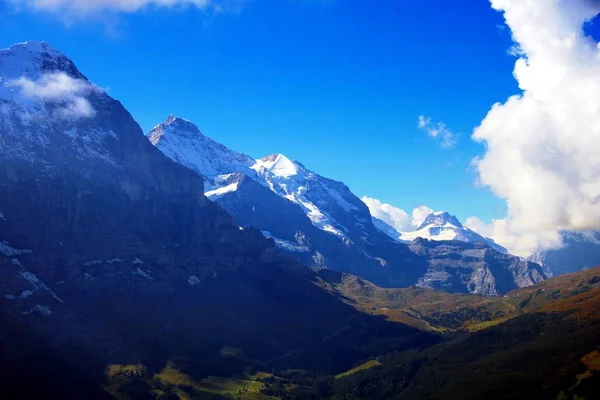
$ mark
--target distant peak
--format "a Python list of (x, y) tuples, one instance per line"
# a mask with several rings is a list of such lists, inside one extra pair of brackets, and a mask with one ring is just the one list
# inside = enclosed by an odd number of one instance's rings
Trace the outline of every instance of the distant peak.
[(432, 213), (426, 218), (418, 229), (419, 230), (432, 225), (437, 226), (452, 225), (458, 228), (462, 228), (463, 226), (457, 218), (447, 212), (443, 211), (438, 211)]
[(187, 140), (193, 140), (204, 137), (196, 125), (189, 121), (171, 114), (170, 114), (163, 123), (160, 124), (151, 129), (147, 136), (151, 142), (155, 145), (165, 138), (172, 136), (183, 138)]
[(160, 130), (162, 135), (165, 128), (169, 128), (169, 131), (173, 133), (180, 134), (191, 133), (195, 136), (200, 133), (199, 128), (192, 122), (186, 119), (171, 114), (167, 116), (166, 120), (162, 123), (153, 128), (151, 132), (154, 131)]

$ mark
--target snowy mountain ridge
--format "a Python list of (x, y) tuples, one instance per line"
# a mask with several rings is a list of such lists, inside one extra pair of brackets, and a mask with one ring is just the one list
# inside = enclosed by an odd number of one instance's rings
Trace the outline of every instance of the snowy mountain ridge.
[(280, 196), (300, 206), (315, 226), (324, 231), (331, 233), (344, 240), (348, 240), (348, 228), (331, 216), (333, 206), (337, 206), (349, 213), (363, 211), (364, 205), (356, 200), (344, 184), (325, 178), (307, 169), (301, 163), (291, 160), (282, 154), (275, 154), (256, 160), (244, 154), (236, 152), (207, 137), (191, 122), (171, 115), (162, 123), (153, 128), (147, 135), (148, 139), (160, 150), (171, 159), (186, 166), (204, 176), (206, 182), (205, 195), (213, 201), (228, 193), (236, 191), (238, 186), (235, 180), (240, 177), (231, 174), (240, 173), (251, 178)]
[(215, 180), (220, 176), (236, 172), (248, 174), (252, 173), (250, 168), (255, 162), (252, 158), (244, 154), (236, 152), (202, 134), (196, 125), (185, 119), (169, 115), (165, 122), (154, 127), (147, 135), (148, 139), (166, 155), (175, 161), (199, 173), (205, 177), (209, 186), (215, 186)]
[(415, 231), (398, 232), (392, 227), (380, 220), (374, 221), (376, 227), (389, 236), (396, 240), (409, 242), (420, 238), (435, 241), (448, 241), (455, 240), (467, 242), (482, 242), (503, 253), (507, 253), (506, 249), (495, 243), (492, 239), (483, 237), (465, 226), (454, 216), (445, 211), (438, 211), (430, 214), (426, 218)]

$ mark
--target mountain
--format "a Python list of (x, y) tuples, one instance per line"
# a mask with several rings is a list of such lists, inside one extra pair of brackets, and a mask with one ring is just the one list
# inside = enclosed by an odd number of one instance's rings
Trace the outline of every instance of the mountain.
[[(186, 120), (169, 116), (166, 121), (152, 129), (147, 135), (150, 141), (167, 156), (201, 174), (205, 178), (207, 196), (233, 215), (242, 226), (251, 226), (260, 230), (283, 252), (308, 265), (345, 272), (360, 276), (379, 285), (390, 287), (417, 285), (453, 291), (497, 295), (514, 288), (533, 284), (544, 278), (537, 265), (520, 261), (517, 257), (497, 255), (499, 248), (475, 233), (467, 230), (456, 220), (453, 229), (463, 237), (471, 237), (473, 244), (454, 240), (451, 244), (440, 242), (421, 242), (411, 245), (392, 239), (381, 231), (382, 221), (373, 220), (367, 207), (345, 184), (324, 177), (308, 169), (301, 163), (278, 154), (256, 160), (227, 148), (202, 134), (196, 126)], [(432, 215), (428, 219), (432, 226), (437, 224), (449, 229), (451, 221), (446, 224), (443, 220), (450, 215)], [(486, 245), (478, 246), (479, 241)]]
[(562, 248), (554, 249), (550, 249), (532, 254), (527, 260), (537, 263), (543, 266), (546, 273), (550, 276), (555, 276), (580, 271), (594, 266), (600, 264), (600, 233), (592, 231), (574, 232), (576, 231), (560, 231), (563, 244)]
[(443, 241), (454, 240), (466, 242), (480, 242), (488, 245), (498, 251), (504, 253), (509, 253), (505, 248), (497, 244), (491, 239), (482, 236), (462, 225), (458, 219), (446, 212), (441, 211), (431, 213), (415, 231), (399, 232), (387, 224), (383, 221), (374, 219), (374, 223), (376, 227), (389, 236), (396, 240), (407, 241), (412, 241), (417, 238), (421, 238), (436, 241)]
[(166, 155), (175, 161), (188, 167), (204, 176), (207, 182), (207, 197), (215, 200), (225, 194), (236, 190), (236, 183), (231, 180), (230, 173), (240, 173), (250, 177), (280, 196), (300, 206), (313, 225), (319, 229), (332, 233), (342, 239), (347, 241), (357, 227), (362, 228), (361, 224), (368, 222), (361, 219), (367, 210), (365, 205), (353, 195), (345, 185), (318, 175), (307, 169), (300, 163), (289, 159), (281, 154), (275, 154), (255, 161), (247, 156), (229, 149), (202, 134), (194, 124), (186, 120), (169, 116), (165, 122), (154, 127), (147, 135), (150, 141)]
[(520, 258), (496, 251), (483, 242), (443, 241), (441, 242), (418, 238), (409, 244), (409, 248), (416, 254), (422, 255), (427, 261), (428, 267), (426, 273), (415, 284), (420, 287), (437, 289), (457, 293), (472, 293), (476, 294), (498, 296), (515, 289), (527, 287), (543, 281), (546, 277), (541, 267), (533, 262), (521, 260)]
[[(241, 228), (232, 216), (204, 196), (204, 181), (197, 173), (169, 159), (149, 142), (126, 108), (88, 80), (67, 57), (45, 43), (27, 42), (0, 51), (0, 282), (0, 353), (2, 380), (0, 398), (101, 398), (107, 377), (118, 387), (145, 371), (152, 377), (173, 364), (191, 376), (230, 375), (248, 368), (264, 367), (286, 354), (320, 345), (335, 333), (336, 341), (316, 362), (319, 367), (348, 365), (388, 346), (410, 346), (438, 339), (407, 327), (356, 314), (356, 310), (315, 285), (316, 274), (294, 260), (278, 253), (273, 243), (254, 228)], [(155, 388), (146, 388), (144, 394), (136, 393), (129, 398), (154, 398)], [(369, 348), (373, 341), (379, 343), (382, 328), (388, 344)], [(172, 390), (161, 383), (162, 393)]]

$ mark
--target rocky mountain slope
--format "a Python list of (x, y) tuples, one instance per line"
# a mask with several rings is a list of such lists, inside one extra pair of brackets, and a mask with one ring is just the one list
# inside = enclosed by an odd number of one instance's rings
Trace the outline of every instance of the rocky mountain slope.
[[(187, 120), (171, 116), (163, 123), (158, 125), (147, 135), (151, 142), (167, 156), (201, 174), (206, 182), (206, 195), (236, 217), (242, 226), (251, 226), (260, 230), (284, 252), (308, 265), (323, 267), (358, 275), (379, 285), (401, 287), (415, 284), (453, 291), (497, 295), (513, 288), (532, 284), (544, 278), (534, 263), (522, 263), (515, 257), (496, 255), (502, 248), (463, 227), (457, 222), (450, 227), (452, 221), (443, 221), (447, 214), (430, 216), (423, 229), (454, 231), (453, 243), (432, 242), (426, 245), (422, 242), (409, 246), (388, 236), (375, 226), (367, 206), (343, 184), (319, 175), (298, 162), (279, 154), (256, 160), (227, 148), (202, 134), (198, 128)], [(488, 244), (475, 250), (476, 256), (472, 256), (474, 243), (461, 242), (458, 237)], [(433, 261), (439, 257), (444, 261)]]

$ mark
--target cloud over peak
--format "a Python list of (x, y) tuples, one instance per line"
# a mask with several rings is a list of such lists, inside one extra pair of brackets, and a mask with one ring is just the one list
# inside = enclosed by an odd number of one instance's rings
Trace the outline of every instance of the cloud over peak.
[(86, 80), (73, 78), (63, 72), (43, 74), (38, 80), (32, 80), (26, 77), (21, 77), (15, 80), (8, 82), (8, 86), (14, 87), (19, 89), (19, 94), (25, 98), (39, 99), (55, 104), (55, 111), (60, 117), (69, 118), (73, 118), (90, 117), (94, 115), (95, 111), (86, 96), (95, 91), (101, 90)]

